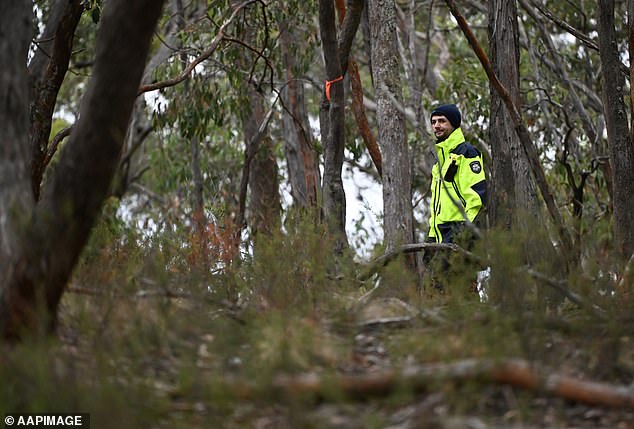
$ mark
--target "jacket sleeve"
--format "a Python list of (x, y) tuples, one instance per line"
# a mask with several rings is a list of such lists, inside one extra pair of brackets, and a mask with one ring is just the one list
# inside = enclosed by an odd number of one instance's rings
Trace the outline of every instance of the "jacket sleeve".
[(473, 222), (483, 206), (486, 204), (487, 192), (487, 185), (484, 168), (481, 155), (478, 152), (476, 157), (463, 157), (457, 176), (457, 180), (460, 191), (464, 199), (465, 209), (466, 214), (469, 220)]

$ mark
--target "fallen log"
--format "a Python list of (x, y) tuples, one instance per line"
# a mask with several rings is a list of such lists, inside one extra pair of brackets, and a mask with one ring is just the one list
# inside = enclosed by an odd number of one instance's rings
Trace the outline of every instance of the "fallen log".
[[(602, 382), (583, 380), (568, 376), (549, 373), (522, 359), (513, 359), (501, 361), (468, 359), (446, 364), (442, 363), (383, 370), (363, 374), (321, 375), (314, 373), (293, 376), (281, 375), (274, 378), (271, 386), (275, 392), (292, 397), (299, 395), (312, 395), (326, 401), (332, 393), (342, 394), (350, 398), (356, 399), (385, 396), (399, 389), (410, 389), (416, 391), (430, 391), (430, 387), (445, 382), (484, 382), (504, 384), (589, 405), (626, 409), (634, 409), (634, 389)], [(237, 396), (246, 398), (255, 396), (255, 389), (240, 384), (234, 385)]]

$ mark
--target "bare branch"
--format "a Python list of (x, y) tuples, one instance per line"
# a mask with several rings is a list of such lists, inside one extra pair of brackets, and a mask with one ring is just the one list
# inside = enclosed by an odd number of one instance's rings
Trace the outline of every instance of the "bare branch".
[(55, 154), (59, 145), (64, 138), (68, 137), (71, 133), (73, 129), (73, 124), (72, 126), (66, 127), (56, 134), (47, 148), (46, 155), (43, 159), (42, 164), (44, 170), (48, 165)]
[(605, 320), (607, 314), (605, 310), (597, 305), (588, 302), (579, 295), (567, 288), (565, 282), (552, 279), (530, 268), (526, 268), (525, 271), (532, 277), (541, 281), (557, 290), (574, 303), (591, 311), (591, 313), (597, 317)]
[(141, 86), (138, 91), (138, 95), (143, 93), (176, 85), (188, 79), (195, 67), (208, 58), (214, 53), (220, 43), (225, 37), (225, 33), (227, 28), (238, 15), (241, 10), (249, 5), (261, 1), (259, 0), (247, 0), (236, 7), (233, 11), (230, 16), (222, 25), (219, 29), (218, 32), (212, 41), (209, 48), (187, 65), (181, 74), (173, 78), (151, 84)]
[(381, 268), (385, 266), (401, 254), (405, 254), (414, 253), (427, 250), (444, 251), (451, 251), (461, 253), (474, 261), (485, 262), (478, 256), (453, 243), (415, 243), (413, 244), (407, 244), (399, 246), (392, 251), (376, 258), (367, 264), (367, 268), (357, 277), (357, 280), (364, 281), (368, 279), (373, 275)]

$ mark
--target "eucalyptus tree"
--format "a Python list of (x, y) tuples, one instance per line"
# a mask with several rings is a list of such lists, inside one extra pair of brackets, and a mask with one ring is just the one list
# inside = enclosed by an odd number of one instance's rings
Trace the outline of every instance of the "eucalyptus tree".
[(345, 232), (345, 195), (342, 178), (342, 170), (344, 157), (345, 137), (345, 113), (343, 80), (347, 70), (349, 56), (353, 40), (356, 34), (359, 24), (364, 1), (356, 0), (349, 2), (348, 9), (340, 30), (338, 33), (333, 0), (319, 0), (319, 22), (326, 76), (324, 88), (320, 105), (320, 126), (324, 156), (324, 174), (322, 186), (324, 219), (330, 230), (337, 235), (337, 242), (338, 252), (347, 246), (347, 238)]
[[(530, 174), (530, 168), (522, 152), (522, 148), (511, 119), (502, 99), (496, 90), (491, 86), (491, 108), (489, 130), (489, 142), (491, 146), (490, 215), (492, 225), (510, 229), (523, 225), (519, 218), (527, 219), (530, 215), (539, 217), (539, 201)], [(520, 92), (520, 62), (518, 17), (516, 1), (505, 1), (493, 0), (489, 2), (488, 21), (490, 56), (493, 68), (500, 81), (507, 89), (515, 104), (519, 107), (522, 102)]]
[(627, 116), (627, 111), (624, 100), (625, 90), (625, 79), (622, 72), (618, 44), (615, 27), (615, 4), (614, 0), (599, 1), (597, 15), (597, 23), (599, 38), (599, 51), (601, 60), (602, 92), (603, 103), (607, 128), (609, 153), (613, 176), (614, 194), (613, 202), (614, 218), (614, 235), (616, 247), (622, 258), (630, 258), (634, 253), (634, 218), (632, 214), (634, 210), (634, 144)]
[(3, 2), (0, 8), (0, 22), (3, 29), (12, 29), (1, 39), (0, 54), (5, 71), (0, 77), (0, 114), (4, 125), (0, 131), (0, 175), (3, 183), (0, 200), (0, 332), (4, 338), (19, 338), (23, 333), (54, 328), (58, 304), (70, 275), (110, 189), (110, 185), (116, 169), (133, 105), (136, 98), (153, 32), (162, 9), (162, 1), (146, 0), (135, 2), (112, 0), (107, 3), (99, 32), (93, 75), (81, 105), (80, 118), (72, 135), (61, 153), (60, 159), (37, 204), (31, 190), (31, 177), (27, 167), (31, 161), (28, 152), (29, 124), (28, 117), (29, 93), (27, 69), (28, 50), (33, 31), (33, 6), (31, 1)]
[(297, 14), (278, 19), (278, 24), (280, 31), (279, 38), (284, 81), (281, 92), (283, 105), (282, 116), (283, 137), (286, 161), (288, 168), (288, 176), (294, 205), (302, 209), (317, 210), (318, 203), (321, 199), (321, 174), (319, 168), (319, 153), (316, 149), (316, 142), (311, 130), (308, 113), (304, 74), (307, 70), (305, 56), (310, 54), (313, 49), (309, 46), (295, 43), (300, 34), (300, 23), (304, 26), (308, 25), (306, 18), (300, 20), (301, 15)]
[(344, 95), (342, 62), (337, 44), (337, 28), (336, 24), (334, 2), (330, 0), (319, 0), (319, 9), (320, 35), (321, 36), (326, 73), (326, 80), (324, 93), (320, 106), (320, 127), (324, 152), (323, 203), (323, 209), (325, 220), (331, 231), (339, 236), (338, 245), (341, 249), (348, 244), (345, 233), (345, 194), (341, 175), (342, 173), (345, 138), (344, 120), (345, 122)]
[[(257, 88), (258, 81), (251, 73), (247, 78), (239, 79), (238, 88), (241, 93), (240, 98), (246, 100), (245, 107), (241, 113), (243, 133), (246, 147), (240, 199), (240, 217), (244, 217), (246, 192), (247, 183), (251, 193), (249, 208), (249, 220), (253, 233), (254, 239), (257, 234), (271, 235), (280, 225), (281, 210), (278, 173), (275, 145), (268, 130), (268, 126), (275, 106), (270, 106), (268, 114), (264, 96)], [(259, 51), (255, 46), (259, 13), (253, 13), (257, 5), (245, 9), (245, 13), (255, 15), (245, 21), (241, 34), (241, 43), (251, 49), (242, 52), (238, 62), (243, 69), (254, 68), (257, 62)], [(259, 28), (264, 34), (264, 50), (267, 46), (268, 28)]]
[(395, 1), (381, 1), (369, 0), (368, 11), (371, 40), (371, 57), (372, 71), (377, 107), (377, 123), (383, 163), (382, 183), (384, 207), (384, 229), (386, 250), (391, 251), (401, 244), (410, 244), (414, 241), (410, 160), (408, 144), (406, 137), (404, 117), (398, 107), (403, 104), (402, 86), (400, 75), (401, 66), (398, 55), (396, 15)]

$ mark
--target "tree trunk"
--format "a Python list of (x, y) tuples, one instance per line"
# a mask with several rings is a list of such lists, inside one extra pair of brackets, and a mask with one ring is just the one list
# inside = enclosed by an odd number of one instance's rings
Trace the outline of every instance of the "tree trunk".
[(243, 126), (246, 142), (256, 146), (255, 152), (251, 160), (249, 179), (249, 188), (251, 192), (249, 204), (249, 222), (254, 236), (260, 234), (271, 235), (280, 226), (281, 208), (279, 190), (278, 170), (274, 150), (274, 143), (267, 132), (257, 138), (258, 130), (263, 122), (267, 120), (265, 117), (263, 97), (251, 86), (248, 90), (250, 100), (251, 114), (244, 119)]
[(345, 137), (345, 120), (343, 79), (341, 63), (338, 47), (334, 5), (332, 0), (319, 0), (319, 24), (326, 70), (326, 82), (326, 88), (320, 106), (320, 122), (324, 152), (323, 203), (324, 217), (330, 231), (337, 236), (337, 252), (348, 246), (345, 231), (345, 194), (341, 175), (344, 155)]
[(296, 64), (295, 57), (292, 52), (293, 45), (292, 41), (297, 34), (286, 24), (280, 34), (280, 43), (286, 76), (286, 85), (282, 93), (283, 102), (286, 109), (282, 114), (285, 139), (285, 150), (292, 196), (294, 205), (303, 209), (317, 207), (319, 187), (321, 181), (317, 154), (314, 149), (311, 132), (305, 105), (304, 85), (296, 75)]
[[(111, 0), (106, 6), (97, 40), (97, 48), (94, 70), (80, 109), (80, 120), (65, 147), (50, 183), (45, 187), (41, 201), (28, 228), (29, 243), (9, 260), (9, 270), (2, 270), (0, 289), (0, 334), (6, 338), (17, 338), (41, 328), (49, 330), (54, 328), (57, 308), (66, 284), (109, 192), (111, 181), (117, 167), (130, 116), (138, 91), (152, 34), (161, 11), (162, 1), (142, 0), (131, 2), (124, 0)], [(12, 10), (8, 19), (24, 24), (26, 16), (24, 11)], [(27, 54), (23, 49), (24, 56), (16, 55), (3, 64), (23, 65)], [(6, 124), (22, 122), (21, 113), (7, 120)], [(25, 41), (20, 38), (12, 41), (22, 47)], [(20, 162), (3, 157), (2, 162)], [(14, 97), (27, 101), (27, 97)]]
[[(254, 239), (260, 234), (270, 235), (280, 226), (281, 210), (279, 187), (278, 170), (274, 148), (274, 144), (268, 132), (268, 125), (272, 112), (265, 113), (265, 98), (256, 90), (253, 80), (242, 79), (240, 83), (241, 93), (244, 94), (243, 99), (248, 105), (242, 112), (242, 125), (246, 149), (246, 154), (240, 193), (240, 204), (239, 225), (240, 229), (246, 218), (251, 228)], [(243, 70), (252, 69), (254, 63), (258, 58), (249, 50), (243, 50), (236, 64)], [(257, 42), (257, 29), (252, 25), (245, 25), (242, 31), (242, 39), (250, 46), (255, 46)], [(246, 190), (250, 190), (250, 196), (246, 210)], [(234, 2), (234, 7), (238, 6), (240, 2)], [(257, 251), (258, 240), (254, 240)], [(235, 242), (239, 242), (238, 236)]]
[(628, 26), (628, 44), (630, 63), (629, 75), (630, 79), (630, 119), (631, 123), (630, 126), (632, 134), (632, 139), (634, 142), (634, 85), (631, 84), (634, 82), (634, 61), (630, 60), (634, 58), (634, 0), (628, 0), (627, 4)]
[(32, 36), (32, 6), (30, 1), (0, 2), (0, 27), (4, 35), (0, 39), (0, 62), (2, 69), (0, 77), (0, 142), (0, 301), (6, 292), (2, 288), (13, 272), (9, 261), (26, 246), (24, 234), (25, 220), (30, 218), (34, 202), (28, 165), (29, 165), (28, 137), (29, 131), (29, 94), (27, 72), (25, 67), (30, 40)]
[[(491, 149), (491, 174), (490, 187), (491, 203), (488, 208), (490, 224), (508, 230), (521, 230), (526, 233), (540, 223), (543, 219), (539, 197), (533, 182), (529, 163), (524, 155), (522, 146), (511, 117), (500, 94), (490, 84), (491, 108), (491, 120), (489, 134)], [(489, 38), (492, 66), (498, 78), (508, 91), (511, 98), (516, 106), (521, 106), (519, 62), (519, 32), (516, 0), (490, 0), (489, 5)], [(529, 239), (524, 244), (530, 261), (539, 257), (542, 240), (534, 235), (526, 234)]]
[[(513, 146), (519, 146), (518, 138), (507, 110), (502, 99), (496, 90), (490, 85), (491, 108), (489, 138), (492, 156), (490, 172), (491, 176), (489, 192), (491, 196), (488, 208), (490, 222), (492, 226), (510, 230), (514, 225), (513, 219), (517, 209), (516, 204), (516, 195), (515, 176), (513, 166)], [(491, 65), (495, 73), (508, 90), (516, 105), (520, 105), (519, 84), (519, 55), (517, 43), (516, 1), (494, 0), (489, 0), (488, 28)]]
[(80, 0), (57, 0), (51, 7), (50, 15), (46, 26), (28, 69), (30, 81), (30, 114), (31, 118), (30, 145), (32, 152), (31, 166), (32, 188), (35, 198), (39, 200), (41, 183), (46, 166), (45, 160), (47, 152), (53, 113), (59, 91), (67, 71), (72, 51), (72, 47), (75, 31), (84, 10), (84, 2)]
[[(380, 176), (382, 175), (382, 159), (380, 150), (370, 128), (365, 112), (365, 108), (363, 102), (364, 97), (362, 85), (357, 64), (352, 54), (348, 54), (348, 60), (347, 69), (350, 80), (350, 84), (352, 97), (352, 105), (355, 118), (360, 134), (363, 139), (369, 154)], [(336, 0), (337, 9), (339, 14), (339, 23), (343, 25), (346, 14), (346, 6), (343, 0)], [(358, 1), (351, 3), (352, 13), (356, 13), (358, 17), (356, 26), (358, 26), (362, 17), (362, 11), (357, 8), (363, 8), (363, 2)], [(350, 46), (348, 46), (346, 51), (350, 51)], [(352, 38), (350, 38), (350, 43), (352, 42)]]
[(392, 100), (402, 104), (402, 91), (400, 78), (396, 26), (396, 15), (394, 0), (386, 1), (370, 0), (368, 4), (369, 21), (372, 43), (371, 59), (373, 79), (376, 90), (377, 120), (379, 131), (379, 140), (382, 154), (383, 170), (384, 232), (387, 253), (399, 245), (413, 243), (413, 216), (411, 198), (411, 174), (409, 162), (409, 153), (405, 133), (405, 126), (402, 114)]
[(598, 18), (599, 50), (601, 62), (602, 92), (604, 110), (608, 135), (608, 145), (614, 188), (613, 208), (614, 218), (614, 235), (616, 247), (622, 257), (626, 260), (634, 251), (634, 182), (634, 146), (630, 133), (624, 97), (624, 81), (623, 76), (620, 72), (620, 62), (616, 39), (614, 24), (614, 0), (603, 0), (598, 3)]

